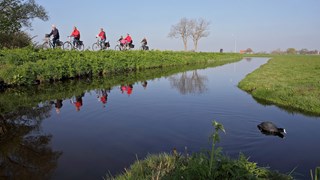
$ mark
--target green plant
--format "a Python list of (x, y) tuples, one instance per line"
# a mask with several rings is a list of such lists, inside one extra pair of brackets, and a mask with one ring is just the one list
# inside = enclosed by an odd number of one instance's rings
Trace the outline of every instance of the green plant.
[(221, 131), (225, 133), (226, 133), (224, 128), (222, 124), (218, 123), (217, 121), (213, 121), (213, 123), (212, 124), (215, 130), (211, 137), (212, 139), (212, 145), (210, 157), (210, 167), (209, 176), (211, 176), (212, 171), (211, 171), (213, 168), (215, 154), (219, 153), (220, 152), (219, 149), (216, 153), (215, 147), (216, 143), (220, 142), (219, 131)]
[(311, 180), (319, 180), (320, 178), (320, 167), (316, 167), (315, 169), (314, 176), (313, 173), (312, 169), (310, 170)]

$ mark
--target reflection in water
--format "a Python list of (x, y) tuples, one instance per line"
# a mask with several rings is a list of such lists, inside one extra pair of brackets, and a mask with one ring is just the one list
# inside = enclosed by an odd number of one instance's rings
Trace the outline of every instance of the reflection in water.
[(253, 59), (249, 57), (248, 57), (244, 59), (249, 62)]
[(62, 109), (63, 104), (63, 100), (61, 99), (57, 99), (55, 103), (56, 113), (59, 114), (60, 112), (61, 107)]
[(51, 109), (51, 104), (46, 104), (41, 107), (29, 108), (22, 108), (18, 111), (6, 114), (2, 114), (0, 118), (0, 177), (7, 179), (49, 179), (51, 175), (57, 166), (57, 161), (62, 153), (51, 149), (49, 145), (52, 137), (49, 135), (40, 134), (39, 130), (42, 120), (49, 117), (49, 113)]
[(110, 93), (111, 88), (106, 89), (96, 90), (97, 97), (98, 101), (100, 101), (102, 104), (103, 108), (107, 106), (106, 105), (108, 98), (108, 93)]
[(129, 97), (132, 93), (133, 89), (133, 85), (131, 84), (127, 84), (129, 85), (121, 85), (120, 88), (122, 94), (126, 93)]
[(82, 97), (84, 97), (84, 93), (82, 93), (82, 94), (75, 97), (75, 100), (73, 99), (70, 100), (71, 103), (74, 104), (74, 105), (76, 109), (76, 111), (80, 111), (81, 106), (82, 108), (83, 102)]
[[(69, 103), (64, 105), (65, 100), (70, 101), (77, 111), (80, 111), (85, 103), (83, 98), (86, 92), (94, 90), (97, 92), (96, 96), (104, 108), (107, 102), (111, 87), (120, 86), (121, 92), (126, 93), (129, 97), (133, 92), (133, 87), (136, 82), (141, 82), (141, 86), (146, 89), (148, 85), (147, 80), (151, 80), (157, 78), (170, 76), (179, 72), (209, 67), (205, 65), (201, 65), (150, 70), (143, 72), (138, 72), (108, 77), (108, 79), (100, 79), (80, 80), (61, 82), (53, 84), (43, 84), (38, 86), (30, 87), (6, 88), (0, 95), (0, 178), (11, 179), (49, 179), (57, 167), (57, 162), (63, 152), (53, 150), (50, 145), (53, 136), (41, 133), (43, 119), (49, 119), (51, 109), (55, 107), (55, 113), (62, 117), (66, 115), (61, 113), (63, 108), (68, 108)], [(205, 78), (198, 75), (196, 71), (189, 77), (185, 76), (188, 92), (202, 92), (206, 89), (204, 84)], [(221, 64), (213, 65), (211, 66), (216, 66)]]
[(206, 83), (208, 80), (206, 76), (199, 75), (196, 69), (190, 74), (189, 74), (186, 72), (176, 75), (170, 76), (169, 79), (171, 86), (171, 87), (176, 89), (182, 94), (201, 94), (207, 91)]
[(146, 89), (147, 87), (147, 83), (148, 85), (147, 81), (143, 81), (145, 82), (141, 82), (143, 88)]

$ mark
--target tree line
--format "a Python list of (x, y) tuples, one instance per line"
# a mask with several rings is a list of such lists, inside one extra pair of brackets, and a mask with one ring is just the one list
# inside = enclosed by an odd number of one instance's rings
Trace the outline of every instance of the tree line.
[(302, 50), (297, 50), (294, 48), (289, 48), (286, 50), (277, 49), (272, 51), (271, 54), (319, 54), (319, 51), (317, 50), (309, 50), (305, 48), (301, 49)]

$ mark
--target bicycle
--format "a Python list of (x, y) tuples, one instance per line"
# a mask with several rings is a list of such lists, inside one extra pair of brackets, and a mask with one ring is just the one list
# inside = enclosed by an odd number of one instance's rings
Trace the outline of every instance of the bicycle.
[(145, 50), (145, 51), (149, 50), (149, 47), (146, 45), (142, 43), (140, 44), (142, 44), (139, 49), (140, 50)]
[[(63, 49), (68, 50), (73, 50), (73, 49), (77, 50), (82, 51), (84, 50), (84, 46), (83, 41), (75, 41), (74, 43), (74, 38), (71, 37), (73, 36), (68, 36), (66, 37), (70, 39), (64, 43), (63, 44)], [(75, 45), (72, 44), (75, 43)]]
[(131, 47), (129, 43), (123, 44), (121, 46), (121, 42), (119, 45), (118, 43), (115, 47), (115, 50), (126, 51), (124, 50), (129, 50), (134, 48), (134, 46), (135, 45), (131, 44)]
[(49, 49), (57, 48), (62, 49), (63, 43), (62, 41), (58, 40), (56, 42), (56, 46), (53, 45), (53, 41), (51, 40), (49, 35), (47, 34), (45, 34), (45, 36), (44, 41), (45, 41), (42, 45), (42, 49), (46, 50)]
[[(105, 50), (109, 49), (110, 45), (109, 41), (105, 42), (101, 41), (100, 38), (97, 38), (97, 42), (93, 43), (92, 48), (93, 51), (104, 50)], [(103, 44), (104, 43), (106, 44)]]

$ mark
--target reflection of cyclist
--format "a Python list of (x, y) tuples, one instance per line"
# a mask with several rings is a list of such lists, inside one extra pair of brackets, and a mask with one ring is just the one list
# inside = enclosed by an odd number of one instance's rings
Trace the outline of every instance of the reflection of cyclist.
[(82, 106), (83, 105), (82, 98), (84, 95), (83, 93), (82, 95), (78, 96), (76, 96), (76, 101), (73, 101), (71, 98), (70, 102), (75, 105), (76, 109), (76, 111), (80, 111), (80, 109)]
[(131, 84), (127, 86), (127, 94), (130, 96), (132, 94), (133, 86)]
[(120, 88), (122, 95), (125, 91), (129, 96), (132, 94), (133, 88), (133, 86), (134, 85), (130, 84), (126, 86), (125, 85), (121, 85)]
[(107, 102), (108, 95), (107, 90), (101, 90), (102, 94), (100, 98), (101, 103), (102, 101), (103, 107), (105, 107), (105, 105)]
[(97, 36), (99, 39), (100, 37), (100, 45), (103, 47), (105, 47), (106, 35), (105, 30), (104, 32), (103, 28), (100, 28), (100, 32)]
[(74, 37), (73, 43), (74, 47), (77, 43), (77, 46), (80, 40), (80, 33), (78, 29), (76, 29), (78, 28), (74, 26), (74, 28), (72, 34), (69, 36)]
[(148, 83), (146, 82), (148, 81), (144, 81), (143, 83), (142, 81), (142, 85), (145, 90), (146, 88)]
[(55, 104), (56, 112), (58, 115), (60, 112), (60, 110), (63, 105), (62, 101), (63, 103), (63, 100), (59, 99), (57, 99)]
[(125, 85), (121, 85), (120, 88), (122, 94), (125, 93), (123, 92), (127, 90), (127, 89)]
[(57, 42), (58, 44), (59, 40), (60, 36), (59, 37), (59, 32), (55, 25), (52, 25), (52, 30), (50, 34), (48, 34), (49, 38), (52, 34), (53, 36), (53, 40), (52, 38), (53, 46), (54, 48)]

